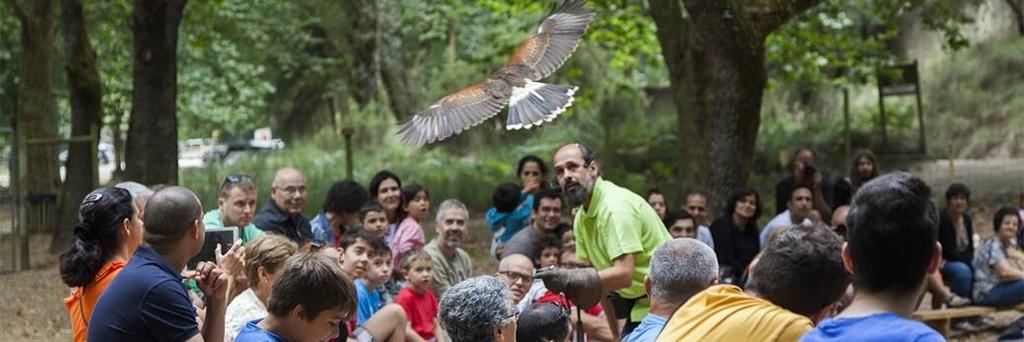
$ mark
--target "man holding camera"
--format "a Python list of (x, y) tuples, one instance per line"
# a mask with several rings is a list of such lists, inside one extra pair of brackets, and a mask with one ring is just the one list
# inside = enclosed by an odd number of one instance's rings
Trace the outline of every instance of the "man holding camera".
[(832, 197), (833, 193), (832, 186), (821, 170), (816, 167), (816, 155), (814, 151), (807, 147), (803, 147), (796, 150), (793, 156), (793, 174), (777, 183), (775, 195), (776, 199), (776, 215), (788, 209), (787, 203), (789, 202), (795, 183), (802, 183), (812, 184), (813, 196), (813, 209), (817, 211), (818, 217), (827, 218), (832, 217), (831, 208)]

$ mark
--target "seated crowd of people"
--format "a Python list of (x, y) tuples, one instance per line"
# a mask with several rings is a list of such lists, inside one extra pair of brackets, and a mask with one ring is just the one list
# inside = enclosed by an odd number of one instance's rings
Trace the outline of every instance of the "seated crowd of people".
[[(762, 196), (752, 189), (737, 189), (725, 202), (722, 216), (709, 221), (708, 196), (698, 192), (689, 193), (678, 210), (669, 206), (663, 193), (653, 188), (644, 195), (672, 237), (654, 250), (642, 285), (651, 309), (639, 324), (623, 337), (624, 312), (607, 315), (601, 305), (571, 300), (566, 294), (548, 290), (538, 270), (591, 268), (584, 255), (577, 255), (576, 243), (592, 243), (593, 237), (577, 237), (570, 223), (575, 212), (561, 190), (551, 188), (544, 159), (527, 155), (517, 164), (518, 183), (499, 184), (492, 196), (493, 205), (483, 218), (493, 234), (487, 254), (498, 263), (495, 275), (477, 275), (465, 246), (469, 233), (470, 211), (459, 199), (445, 199), (432, 211), (430, 191), (417, 183), (403, 186), (399, 176), (384, 169), (373, 176), (366, 188), (352, 179), (333, 183), (317, 215), (309, 220), (304, 214), (309, 190), (302, 172), (290, 167), (277, 170), (270, 186), (270, 198), (257, 210), (258, 185), (249, 175), (228, 175), (220, 185), (216, 205), (208, 211), (193, 191), (176, 185), (153, 190), (132, 181), (94, 190), (81, 203), (73, 242), (60, 257), (60, 277), (72, 290), (65, 300), (75, 341), (558, 341), (581, 340), (610, 341), (941, 341), (945, 339), (926, 325), (909, 319), (926, 292), (931, 294), (933, 307), (975, 305), (1008, 306), (1024, 303), (1024, 232), (1019, 230), (1024, 210), (1000, 208), (993, 219), (994, 234), (975, 248), (973, 220), (968, 211), (970, 190), (962, 184), (952, 184), (945, 193), (947, 209), (937, 210), (928, 185), (904, 171), (881, 175), (875, 156), (866, 150), (855, 154), (848, 176), (832, 182), (815, 165), (815, 152), (803, 147), (794, 153), (792, 173), (776, 186), (777, 213), (763, 226), (757, 226), (762, 213)], [(214, 258), (189, 265), (204, 246), (207, 228), (234, 228), (239, 239), (225, 251), (218, 244)], [(956, 328), (968, 330), (991, 325), (983, 316), (956, 321)], [(433, 218), (434, 238), (427, 242), (423, 224)]]

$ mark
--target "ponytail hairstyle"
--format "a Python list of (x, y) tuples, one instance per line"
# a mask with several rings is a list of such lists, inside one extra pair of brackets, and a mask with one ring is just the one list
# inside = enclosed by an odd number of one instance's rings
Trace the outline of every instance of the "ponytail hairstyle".
[(60, 275), (64, 283), (70, 287), (81, 287), (91, 283), (119, 243), (117, 233), (125, 219), (131, 219), (135, 214), (132, 197), (128, 190), (112, 187), (104, 187), (93, 191), (84, 198), (79, 208), (79, 223), (74, 226), (73, 240), (69, 248), (59, 256)]

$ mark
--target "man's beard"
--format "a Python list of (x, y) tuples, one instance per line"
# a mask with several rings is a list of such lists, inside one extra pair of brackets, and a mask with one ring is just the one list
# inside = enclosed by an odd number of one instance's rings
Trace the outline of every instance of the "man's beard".
[(450, 248), (460, 248), (462, 245), (462, 239), (454, 238), (449, 238), (445, 239), (445, 244)]
[(570, 208), (579, 206), (583, 204), (586, 200), (587, 195), (587, 191), (585, 187), (580, 183), (576, 183), (574, 187), (569, 187), (565, 191), (566, 199), (568, 203)]

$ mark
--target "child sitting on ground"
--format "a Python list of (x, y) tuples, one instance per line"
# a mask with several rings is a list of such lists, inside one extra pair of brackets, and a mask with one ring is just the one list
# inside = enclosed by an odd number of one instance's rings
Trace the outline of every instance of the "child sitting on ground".
[(429, 193), (427, 189), (417, 184), (413, 184), (407, 186), (402, 189), (402, 195), (404, 206), (404, 211), (406, 215), (401, 221), (396, 231), (390, 246), (393, 255), (392, 260), (392, 268), (396, 270), (405, 254), (413, 250), (420, 249), (425, 243), (424, 231), (420, 223), (428, 216), (430, 208), (430, 202)]
[(406, 279), (406, 284), (395, 298), (395, 302), (403, 307), (413, 329), (419, 336), (428, 341), (433, 340), (439, 335), (440, 331), (436, 321), (438, 310), (438, 300), (428, 286), (432, 277), (432, 260), (429, 254), (422, 250), (414, 250), (402, 258), (401, 271)]
[[(542, 238), (538, 245), (538, 252), (533, 258), (535, 263), (540, 268), (559, 267), (568, 263), (575, 263), (570, 266), (579, 268), (577, 266), (589, 267), (580, 263), (575, 257), (575, 252), (573, 246), (562, 248), (562, 240), (552, 236)], [(575, 304), (565, 298), (561, 294), (549, 291), (544, 287), (542, 281), (534, 284), (521, 303), (522, 309), (526, 309), (532, 304), (553, 303), (565, 307), (569, 313), (574, 328), (579, 317), (575, 308)], [(600, 305), (595, 305), (589, 308), (582, 308), (583, 330), (588, 337), (599, 340), (611, 337), (611, 331), (605, 319), (601, 318), (603, 311)]]
[(332, 338), (338, 333), (337, 327), (349, 316), (353, 313), (356, 306), (354, 285), (335, 261), (319, 253), (301, 253), (289, 258), (273, 284), (267, 307), (268, 314), (266, 318), (249, 321), (236, 338), (236, 342), (291, 341), (320, 341)]
[(362, 207), (359, 213), (359, 219), (362, 229), (367, 231), (382, 238), (387, 234), (388, 222), (385, 209), (379, 204), (375, 202), (370, 202)]
[[(382, 278), (381, 273), (391, 273), (382, 269), (375, 269), (371, 264), (371, 260), (379, 260), (383, 261), (382, 256), (389, 256), (386, 246), (381, 238), (364, 230), (359, 230), (343, 236), (340, 243), (342, 249), (340, 259), (343, 270), (352, 278), (358, 278), (356, 288), (358, 307), (367, 302), (368, 307), (372, 308), (373, 296), (376, 292), (371, 289), (376, 286), (367, 286), (362, 282), (372, 278), (371, 285), (385, 280), (387, 275)], [(401, 308), (394, 305), (379, 307), (379, 297), (376, 297), (378, 308), (364, 321), (360, 321), (361, 316), (357, 313), (351, 317), (340, 328), (341, 341), (350, 338), (360, 341), (367, 341), (370, 337), (374, 341), (405, 341), (408, 326), (406, 318)]]
[(365, 323), (384, 306), (385, 302), (381, 293), (377, 290), (386, 282), (391, 278), (391, 269), (390, 265), (391, 255), (390, 249), (382, 243), (378, 247), (376, 255), (371, 261), (369, 268), (365, 276), (355, 281), (358, 298), (357, 325), (361, 327)]
[(552, 235), (550, 236), (546, 236), (541, 239), (538, 246), (537, 254), (533, 258), (534, 263), (538, 268), (558, 267), (562, 246), (561, 241)]

